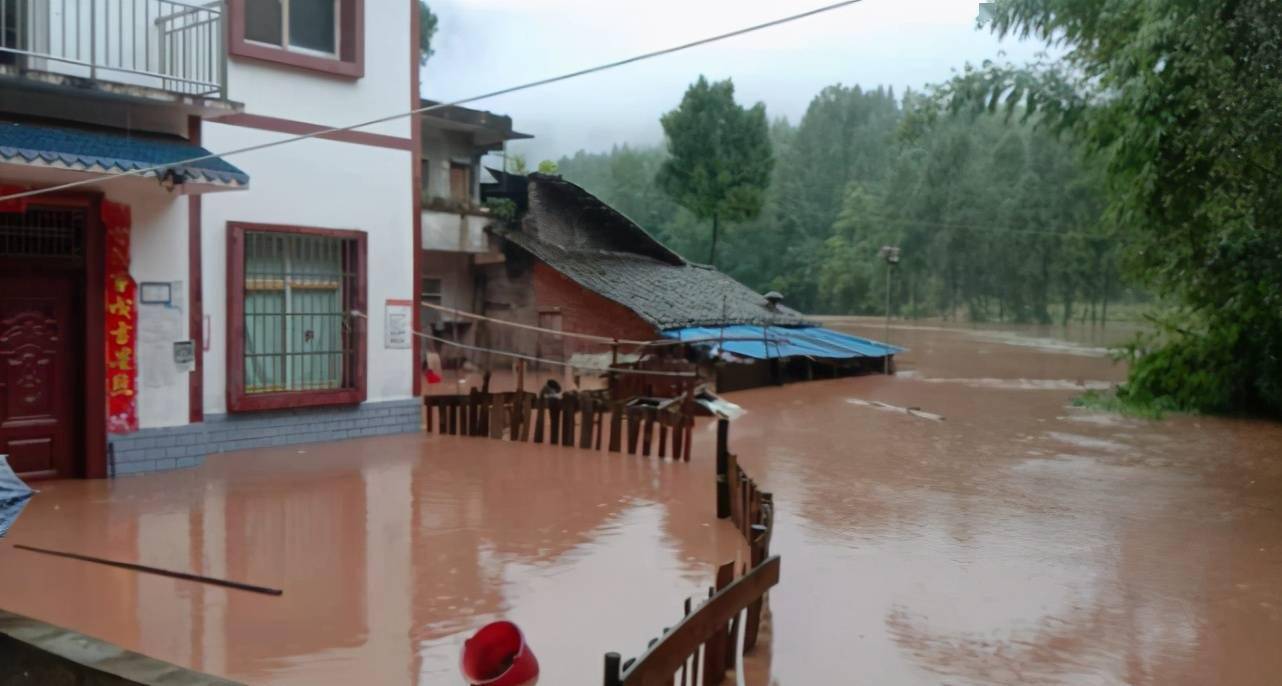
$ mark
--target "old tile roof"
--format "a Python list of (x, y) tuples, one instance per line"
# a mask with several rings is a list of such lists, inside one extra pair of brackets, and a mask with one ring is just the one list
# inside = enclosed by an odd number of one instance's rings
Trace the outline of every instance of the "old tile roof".
[[(712, 267), (691, 263), (665, 248), (640, 227), (581, 188), (556, 176), (531, 174), (531, 214), (521, 228), (496, 228), (495, 232), (585, 288), (627, 307), (659, 330), (698, 326), (749, 324), (792, 326), (807, 324), (801, 314), (783, 306), (771, 311), (762, 295)], [(576, 198), (580, 203), (535, 201), (535, 196), (550, 190), (565, 197), (567, 193)], [(583, 213), (575, 207), (581, 203)], [(560, 216), (571, 212), (573, 217)]]
[[(0, 122), (0, 159), (12, 162), (37, 162), (102, 173), (117, 173), (173, 163), (210, 154), (208, 150), (175, 136), (128, 134), (124, 132), (83, 130), (22, 122)], [(177, 165), (173, 169), (191, 180), (239, 186), (249, 185), (248, 175), (219, 157), (185, 165)]]

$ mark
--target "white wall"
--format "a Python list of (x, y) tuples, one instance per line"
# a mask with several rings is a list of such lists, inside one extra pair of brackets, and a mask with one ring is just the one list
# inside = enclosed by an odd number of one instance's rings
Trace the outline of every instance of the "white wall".
[(490, 241), (485, 229), (494, 223), (494, 219), (489, 216), (428, 210), (422, 213), (422, 249), (427, 250), (452, 251), (468, 253), (483, 253), (490, 252)]
[[(205, 195), (202, 215), (204, 311), (211, 321), (209, 349), (205, 354), (204, 399), (206, 413), (226, 412), (226, 267), (227, 223), (233, 221), (297, 225), (365, 231), (368, 245), (368, 323), (367, 388), (369, 401), (409, 398), (412, 392), (412, 350), (384, 348), (384, 308), (387, 299), (412, 299), (416, 295), (413, 280), (411, 155), (409, 151), (314, 139), (234, 157), (235, 163), (251, 177), (250, 190)], [(207, 122), (202, 132), (205, 146), (214, 150), (252, 145), (277, 138), (280, 134)]]
[(102, 184), (107, 200), (130, 206), (132, 217), (130, 273), (139, 285), (145, 282), (167, 282), (173, 286), (171, 305), (143, 305), (139, 293), (136, 355), (137, 367), (137, 409), (140, 429), (188, 424), (189, 408), (189, 372), (178, 367), (173, 360), (173, 343), (190, 339), (188, 311), (190, 287), (188, 276), (188, 198), (178, 193), (165, 192), (155, 181), (135, 184)]
[[(411, 4), (403, 0), (376, 0), (365, 2), (365, 75), (358, 79), (338, 77), (259, 60), (231, 57), (228, 66), (228, 98), (244, 104), (247, 113), (334, 126), (348, 125), (410, 110), (410, 59), (412, 55), (410, 41)], [(407, 117), (360, 130), (406, 138), (411, 137), (411, 120)], [(278, 139), (285, 134), (274, 134)]]
[[(367, 400), (372, 401), (407, 398), (412, 394), (412, 350), (385, 350), (383, 329), (386, 299), (414, 299), (413, 269), (412, 156), (409, 151), (314, 139), (230, 158), (251, 178), (249, 191), (206, 195), (203, 201), (202, 242), (204, 311), (212, 326), (204, 359), (204, 404), (206, 413), (226, 412), (226, 225), (231, 221), (285, 224), (364, 231), (368, 236)], [(364, 77), (357, 79), (338, 77), (264, 61), (234, 57), (228, 63), (228, 97), (244, 104), (246, 113), (332, 126), (351, 124), (410, 109), (411, 56), (417, 49), (410, 41), (411, 3), (400, 0), (380, 0), (365, 3)], [(286, 134), (204, 122), (201, 143), (211, 151), (228, 150), (286, 138)], [(360, 130), (410, 139), (411, 119), (405, 118)]]

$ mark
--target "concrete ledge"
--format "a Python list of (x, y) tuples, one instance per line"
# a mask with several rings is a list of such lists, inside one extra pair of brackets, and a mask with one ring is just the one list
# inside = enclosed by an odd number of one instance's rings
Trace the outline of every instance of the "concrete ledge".
[(0, 610), (0, 686), (36, 685), (65, 686), (242, 686), (235, 682), (192, 671), (129, 651), (99, 640), (36, 620)]
[(309, 408), (239, 414), (206, 415), (204, 423), (142, 430), (128, 435), (109, 436), (111, 475), (122, 476), (198, 466), (209, 455), (246, 449), (331, 441), (362, 437), (421, 431), (422, 404), (418, 397), (402, 400), (363, 403), (357, 406), (334, 408)]

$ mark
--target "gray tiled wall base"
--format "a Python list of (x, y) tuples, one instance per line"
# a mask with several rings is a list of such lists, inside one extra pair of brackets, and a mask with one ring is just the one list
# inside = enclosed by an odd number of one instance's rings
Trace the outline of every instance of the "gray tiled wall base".
[(207, 455), (253, 448), (332, 441), (360, 437), (415, 432), (421, 429), (421, 402), (417, 399), (365, 403), (358, 406), (338, 408), (309, 408), (245, 414), (206, 415), (203, 423), (177, 427), (146, 429), (127, 435), (113, 435), (108, 438), (111, 449), (109, 460), (113, 475), (119, 476), (190, 467), (200, 465)]

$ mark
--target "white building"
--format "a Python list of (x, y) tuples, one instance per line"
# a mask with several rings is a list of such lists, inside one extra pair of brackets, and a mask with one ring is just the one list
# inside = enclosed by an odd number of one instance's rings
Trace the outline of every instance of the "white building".
[[(417, 0), (230, 0), (206, 4), (177, 0), (0, 0), (0, 197), (89, 179), (89, 185), (0, 202), (0, 453), (25, 477), (97, 477), (193, 465), (208, 454), (234, 449), (414, 430), (419, 426), (417, 359), (410, 334), (420, 216), (418, 129), (411, 117), (230, 157), (181, 165), (177, 162), (406, 111), (418, 105)], [(162, 170), (120, 179), (120, 171), (154, 166)]]

